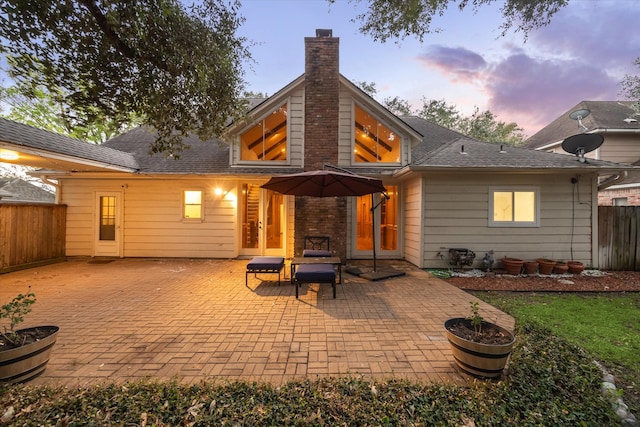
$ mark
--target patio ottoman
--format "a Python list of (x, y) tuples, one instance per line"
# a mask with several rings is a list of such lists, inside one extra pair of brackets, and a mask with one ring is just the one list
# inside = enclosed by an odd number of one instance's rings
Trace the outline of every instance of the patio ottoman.
[(299, 298), (299, 288), (302, 283), (331, 283), (333, 290), (333, 298), (336, 299), (336, 275), (334, 267), (332, 264), (302, 264), (297, 266), (296, 270), (292, 278), (292, 282), (294, 283), (296, 290), (296, 298)]
[(284, 266), (284, 257), (255, 257), (246, 265), (245, 284), (248, 288), (248, 275), (253, 273), (254, 275), (259, 273), (264, 274), (278, 274), (278, 285), (280, 285), (281, 279), (281, 272)]

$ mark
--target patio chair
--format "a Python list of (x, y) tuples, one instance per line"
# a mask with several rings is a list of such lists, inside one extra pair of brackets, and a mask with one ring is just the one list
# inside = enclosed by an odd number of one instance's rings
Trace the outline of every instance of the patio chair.
[(331, 257), (332, 255), (330, 249), (330, 237), (326, 236), (305, 236), (305, 243), (303, 251), (303, 257)]

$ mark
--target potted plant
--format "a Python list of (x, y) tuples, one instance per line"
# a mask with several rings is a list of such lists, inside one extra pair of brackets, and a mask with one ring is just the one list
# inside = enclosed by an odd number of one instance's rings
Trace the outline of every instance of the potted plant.
[(36, 302), (35, 293), (29, 292), (25, 294), (20, 294), (11, 301), (0, 308), (0, 319), (8, 319), (9, 323), (8, 328), (5, 324), (0, 335), (0, 383), (14, 383), (27, 381), (37, 376), (43, 372), (48, 362), (51, 350), (55, 343), (59, 329), (57, 326), (41, 326), (15, 330), (16, 326), (24, 321), (24, 316), (32, 310), (31, 306)]
[(466, 318), (454, 318), (447, 320), (444, 324), (448, 341), (449, 341), (456, 364), (464, 371), (475, 376), (490, 378), (499, 377), (502, 373), (515, 342), (515, 336), (509, 331), (493, 323), (485, 321), (479, 313), (479, 302), (470, 302), (471, 315)]
[(525, 261), (524, 268), (524, 273), (528, 275), (532, 275), (537, 273), (538, 271), (539, 263), (536, 261)]

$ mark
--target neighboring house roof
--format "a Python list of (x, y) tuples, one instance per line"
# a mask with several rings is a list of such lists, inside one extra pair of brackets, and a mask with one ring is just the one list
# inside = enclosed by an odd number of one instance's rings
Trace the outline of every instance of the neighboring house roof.
[(45, 190), (19, 178), (0, 178), (0, 199), (4, 202), (25, 202), (48, 203), (55, 203), (55, 195)]
[[(46, 166), (42, 161), (43, 157), (55, 157), (58, 162), (54, 166), (62, 165), (66, 169), (72, 169), (75, 165), (78, 170), (84, 170), (83, 165), (91, 168), (98, 167), (119, 170), (134, 171), (138, 169), (138, 165), (132, 155), (126, 152), (119, 151), (100, 146), (2, 118), (0, 118), (0, 148), (7, 148), (13, 150), (20, 151), (24, 158), (21, 164), (29, 164), (36, 167)], [(29, 160), (33, 163), (28, 163), (25, 159)]]
[(546, 152), (488, 142), (484, 142), (466, 137), (460, 137), (454, 141), (443, 145), (408, 167), (412, 170), (464, 168), (470, 170), (494, 169), (503, 170), (568, 170), (572, 169), (581, 170), (597, 170), (604, 173), (615, 172), (625, 169), (630, 169), (634, 167), (617, 163), (591, 159), (584, 163), (579, 162), (576, 156)]
[(581, 120), (582, 124), (591, 132), (624, 132), (637, 131), (640, 127), (640, 118), (631, 107), (632, 102), (614, 101), (582, 101), (573, 107), (525, 141), (523, 147), (535, 149), (560, 144), (565, 138), (585, 131), (579, 125), (578, 121), (568, 117), (572, 112), (584, 109), (589, 110), (589, 115)]

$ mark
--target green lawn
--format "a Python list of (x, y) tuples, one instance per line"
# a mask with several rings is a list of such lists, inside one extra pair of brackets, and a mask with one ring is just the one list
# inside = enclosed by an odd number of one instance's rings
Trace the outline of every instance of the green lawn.
[(640, 293), (604, 294), (574, 294), (570, 293), (546, 294), (475, 292), (475, 295), (513, 315), (518, 322), (525, 323), (531, 322), (543, 325), (567, 340), (583, 348), (610, 369), (621, 382), (618, 387), (624, 390), (626, 403), (632, 408), (632, 412), (637, 416), (640, 406)]

